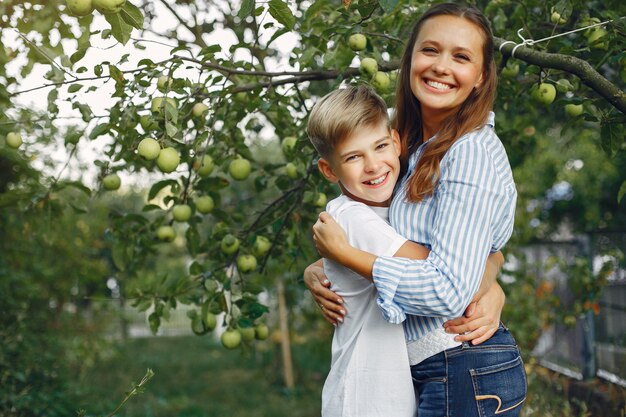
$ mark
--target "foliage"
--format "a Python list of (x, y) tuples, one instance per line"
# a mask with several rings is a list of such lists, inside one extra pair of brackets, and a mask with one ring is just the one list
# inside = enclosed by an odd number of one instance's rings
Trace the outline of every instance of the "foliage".
[[(35, 303), (44, 312), (51, 303), (59, 309), (71, 302), (109, 295), (104, 283), (112, 276), (122, 297), (143, 311), (150, 310), (153, 332), (179, 303), (195, 305), (198, 312), (226, 312), (223, 328), (245, 328), (261, 321), (268, 308), (258, 298), (263, 289), (273, 286), (276, 277), (288, 281), (291, 301), (299, 300), (296, 279), (303, 265), (315, 258), (307, 231), (327, 199), (337, 194), (337, 189), (323, 180), (315, 168), (316, 156), (304, 133), (309, 110), (319, 97), (343, 84), (372, 82), (358, 71), (358, 62), (367, 56), (378, 60), (380, 71), (394, 75), (413, 21), (430, 4), (399, 0), (352, 0), (204, 2), (190, 0), (126, 1), (119, 12), (103, 16), (97, 11), (80, 18), (69, 15), (64, 1), (16, 0), (0, 2), (0, 139), (10, 132), (21, 132), (25, 143), (16, 151), (0, 143), (0, 217), (7, 242), (22, 242), (2, 252), (3, 274), (32, 284)], [(513, 248), (536, 238), (551, 238), (564, 227), (575, 233), (592, 228), (614, 228), (624, 224), (625, 151), (623, 86), (626, 81), (625, 9), (622, 1), (556, 0), (552, 2), (496, 0), (474, 2), (491, 20), (498, 45), (505, 40), (519, 42), (518, 33), (537, 40), (607, 20), (607, 25), (517, 48), (513, 57), (510, 43), (497, 51), (501, 75), (496, 106), (497, 130), (510, 156), (519, 193)], [(548, 308), (549, 300), (531, 298), (539, 285), (522, 270), (508, 289), (509, 299), (524, 300), (523, 322), (529, 326), (517, 336), (530, 346), (548, 317), (540, 314), (537, 322), (526, 322), (531, 310)], [(81, 221), (98, 218), (94, 202), (105, 201), (102, 181), (106, 175), (119, 173), (122, 184), (106, 222), (86, 233), (69, 213), (88, 213)], [(136, 150), (144, 138), (153, 138), (179, 162), (172, 171), (172, 161), (146, 160)], [(556, 85), (557, 99), (549, 107), (532, 100), (530, 90), (541, 81)], [(258, 256), (258, 269), (247, 274), (236, 270), (236, 258), (244, 253)], [(173, 221), (173, 205), (188, 204), (194, 213), (186, 223)], [(366, 49), (357, 53), (349, 48), (347, 38), (357, 32), (367, 36)], [(252, 172), (247, 178), (230, 170), (232, 161), (244, 158), (251, 162)], [(199, 196), (210, 196), (216, 204), (210, 215), (198, 213), (195, 201)], [(177, 235), (172, 242), (159, 241), (156, 234), (162, 226), (172, 226)], [(253, 246), (257, 236), (269, 237), (272, 248), (260, 255)], [(229, 233), (241, 242), (236, 252), (223, 250), (222, 239)], [(119, 203), (136, 195), (128, 190), (147, 188), (138, 205)], [(583, 104), (583, 114), (573, 117), (564, 111), (566, 104)], [(12, 311), (20, 311), (25, 293), (14, 293)], [(379, 92), (393, 106), (393, 87)], [(202, 159), (209, 156), (214, 169), (202, 172)], [(200, 102), (208, 108), (200, 114), (193, 107)], [(286, 137), (297, 137), (296, 146), (287, 146)], [(36, 106), (32, 94), (47, 95)], [(295, 164), (297, 175), (286, 169), (286, 162)], [(165, 50), (164, 59), (150, 51)], [(106, 100), (96, 94), (108, 90)]]

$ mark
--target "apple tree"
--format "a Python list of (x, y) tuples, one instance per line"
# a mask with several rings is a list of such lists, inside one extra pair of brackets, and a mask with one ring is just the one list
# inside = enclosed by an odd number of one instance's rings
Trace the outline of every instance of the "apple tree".
[[(318, 97), (346, 83), (371, 83), (392, 107), (399, 60), (413, 22), (431, 3), (399, 0), (273, 0), (265, 1), (124, 0), (10, 1), (0, 3), (0, 63), (0, 134), (7, 148), (27, 165), (41, 171), (43, 189), (8, 189), (7, 194), (22, 193), (10, 203), (28, 211), (52, 205), (51, 196), (63, 187), (75, 187), (91, 199), (105, 192), (146, 187), (142, 210), (112, 213), (107, 234), (120, 281), (135, 279), (148, 260), (168, 245), (184, 248), (188, 266), (185, 274), (166, 276), (125, 293), (140, 310), (151, 309), (150, 322), (154, 332), (178, 303), (198, 306), (190, 316), (194, 331), (201, 335), (215, 328), (214, 316), (225, 312), (226, 347), (238, 346), (241, 333), (255, 327), (265, 337), (262, 317), (268, 310), (257, 294), (284, 279), (297, 287), (296, 277), (316, 256), (309, 239), (309, 228), (328, 199), (339, 192), (316, 172), (316, 154), (308, 142), (305, 129), (308, 113)], [(474, 2), (492, 21), (501, 75), (496, 111), (498, 128), (519, 178), (526, 179), (534, 163), (529, 158), (547, 147), (556, 156), (541, 166), (550, 174), (541, 188), (531, 179), (520, 181), (519, 245), (533, 236), (526, 208), (564, 175), (569, 160), (588, 158), (592, 146), (597, 169), (605, 173), (595, 192), (578, 202), (597, 227), (623, 222), (624, 168), (626, 97), (625, 10), (621, 1), (556, 0), (552, 2), (495, 0)], [(550, 207), (542, 219), (546, 233), (559, 227)], [(47, 99), (30, 106), (33, 94)], [(571, 181), (582, 184), (581, 176), (571, 172)], [(103, 90), (110, 92), (105, 98), (94, 98)], [(154, 47), (166, 52), (157, 59)], [(579, 174), (591, 178), (588, 169)]]

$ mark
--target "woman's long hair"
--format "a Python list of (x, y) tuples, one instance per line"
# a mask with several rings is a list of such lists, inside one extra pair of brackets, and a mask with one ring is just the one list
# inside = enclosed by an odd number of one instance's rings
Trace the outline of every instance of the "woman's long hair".
[(406, 195), (409, 202), (419, 202), (433, 193), (440, 177), (440, 161), (455, 141), (465, 134), (483, 126), (486, 122), (495, 98), (497, 79), (493, 48), (493, 37), (488, 20), (476, 8), (449, 3), (444, 3), (432, 7), (421, 16), (414, 26), (401, 61), (396, 94), (396, 111), (392, 125), (399, 131), (402, 147), (401, 159), (403, 172), (407, 170), (409, 156), (424, 142), (421, 107), (411, 88), (411, 67), (414, 44), (425, 21), (436, 16), (447, 15), (461, 17), (475, 24), (483, 33), (483, 82), (471, 92), (455, 113), (444, 120), (435, 140), (428, 143), (406, 185)]

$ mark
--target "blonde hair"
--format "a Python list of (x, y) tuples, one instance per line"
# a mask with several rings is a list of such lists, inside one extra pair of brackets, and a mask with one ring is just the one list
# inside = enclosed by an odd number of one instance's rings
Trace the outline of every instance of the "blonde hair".
[(419, 202), (433, 193), (439, 179), (441, 159), (454, 143), (465, 134), (481, 127), (486, 123), (495, 98), (497, 78), (494, 56), (493, 37), (488, 20), (477, 8), (450, 3), (436, 5), (427, 10), (415, 24), (401, 61), (396, 93), (396, 110), (393, 125), (399, 132), (402, 148), (401, 154), (402, 172), (406, 172), (409, 157), (424, 141), (420, 101), (413, 95), (410, 83), (412, 56), (414, 45), (424, 22), (433, 17), (444, 15), (450, 15), (463, 18), (474, 24), (481, 30), (484, 41), (483, 48), (483, 82), (471, 92), (455, 113), (444, 120), (435, 140), (428, 143), (406, 185), (406, 193), (408, 201)]
[(313, 108), (310, 114), (307, 126), (307, 132), (311, 142), (321, 157), (328, 159), (332, 154), (337, 144), (351, 135), (359, 128), (374, 126), (383, 121), (388, 125), (389, 121), (386, 104), (383, 99), (367, 86), (361, 85), (357, 86), (351, 86), (333, 91), (322, 98)]

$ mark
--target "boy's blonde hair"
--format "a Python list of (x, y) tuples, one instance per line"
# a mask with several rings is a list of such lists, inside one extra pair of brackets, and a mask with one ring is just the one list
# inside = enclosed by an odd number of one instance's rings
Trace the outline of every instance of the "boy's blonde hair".
[(313, 108), (310, 114), (307, 127), (307, 132), (311, 142), (322, 158), (329, 159), (338, 143), (353, 134), (357, 129), (374, 126), (383, 121), (389, 126), (389, 119), (386, 105), (383, 99), (367, 86), (361, 85), (357, 86), (351, 86), (333, 91), (322, 98)]

